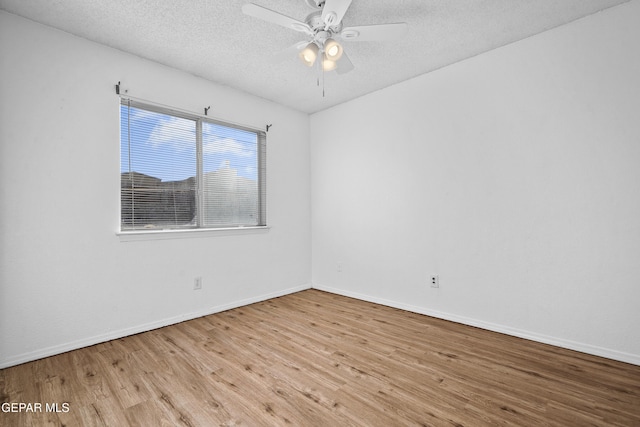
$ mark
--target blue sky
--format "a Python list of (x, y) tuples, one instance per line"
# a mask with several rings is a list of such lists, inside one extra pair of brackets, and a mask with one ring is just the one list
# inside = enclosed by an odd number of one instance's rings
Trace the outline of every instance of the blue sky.
[[(131, 155), (131, 170), (159, 178), (165, 181), (182, 180), (196, 175), (196, 121), (175, 117), (132, 107), (128, 118), (127, 105), (121, 105), (121, 172), (129, 172), (129, 151)], [(205, 122), (203, 126), (203, 173), (211, 172), (226, 167), (236, 169), (239, 176), (257, 180), (257, 137), (255, 133)], [(154, 159), (150, 162), (142, 161), (145, 157)], [(132, 135), (126, 136), (130, 127)]]

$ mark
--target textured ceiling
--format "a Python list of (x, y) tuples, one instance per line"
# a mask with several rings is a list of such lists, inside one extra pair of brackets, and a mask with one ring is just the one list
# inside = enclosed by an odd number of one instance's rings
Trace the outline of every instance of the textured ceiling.
[[(345, 41), (343, 45), (356, 69), (346, 74), (324, 73), (324, 95), (318, 72), (302, 65), (296, 56), (275, 64), (272, 55), (306, 38), (303, 34), (242, 14), (242, 6), (247, 0), (0, 0), (0, 8), (7, 11), (99, 43), (110, 46), (273, 101), (304, 112), (312, 113), (552, 28), (629, 0), (354, 0), (343, 19), (345, 26), (400, 22), (408, 22), (409, 33), (400, 41), (390, 43)], [(312, 10), (305, 0), (252, 0), (257, 4), (302, 21)]]

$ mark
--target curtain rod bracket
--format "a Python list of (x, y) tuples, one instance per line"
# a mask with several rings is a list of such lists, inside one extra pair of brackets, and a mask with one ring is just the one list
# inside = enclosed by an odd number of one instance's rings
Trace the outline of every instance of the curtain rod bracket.
[(266, 132), (268, 132), (270, 128), (270, 127), (274, 126), (271, 124), (267, 124), (266, 127)]
[(205, 107), (204, 110), (204, 114), (205, 116), (208, 115), (208, 111), (211, 107), (209, 106), (207, 107)]
[(120, 95), (120, 86), (121, 82), (119, 80), (118, 82), (115, 86), (115, 90), (116, 94)]

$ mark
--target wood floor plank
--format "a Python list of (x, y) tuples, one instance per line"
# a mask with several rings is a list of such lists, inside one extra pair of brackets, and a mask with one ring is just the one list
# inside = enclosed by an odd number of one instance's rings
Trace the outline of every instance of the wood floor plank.
[(546, 345), (316, 290), (308, 290), (1, 370), (0, 371), (0, 401), (4, 403), (34, 403), (67, 405), (68, 411), (0, 412), (0, 426), (10, 426), (348, 426), (640, 426), (640, 367)]

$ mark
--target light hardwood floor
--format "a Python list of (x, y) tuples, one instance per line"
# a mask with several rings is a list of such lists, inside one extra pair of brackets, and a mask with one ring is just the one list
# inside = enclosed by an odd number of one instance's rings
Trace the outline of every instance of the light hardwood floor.
[[(0, 375), (0, 401), (7, 403), (43, 403), (42, 412), (0, 412), (1, 426), (344, 426), (640, 426), (640, 367), (511, 337), (416, 314), (314, 290), (309, 290), (1, 370)], [(47, 412), (45, 404), (58, 403), (58, 412)]]

